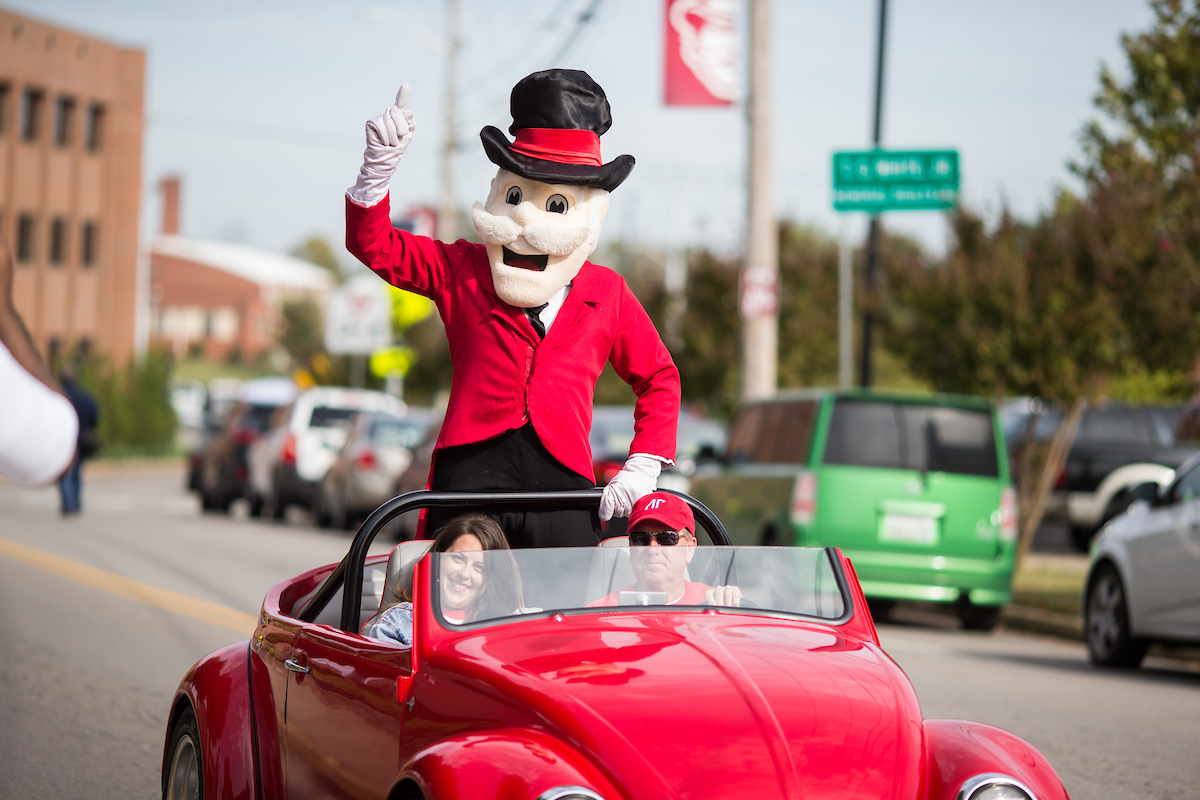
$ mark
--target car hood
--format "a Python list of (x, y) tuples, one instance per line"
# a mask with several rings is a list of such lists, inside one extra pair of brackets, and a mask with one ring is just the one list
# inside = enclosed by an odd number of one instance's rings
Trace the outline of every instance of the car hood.
[(630, 796), (798, 798), (853, 797), (894, 798), (915, 796), (919, 782), (922, 718), (912, 687), (900, 669), (875, 645), (842, 636), (837, 628), (747, 615), (694, 613), (566, 616), (551, 632), (536, 623), (506, 625), (469, 646), (476, 675), (525, 705), (561, 738), (585, 754)]

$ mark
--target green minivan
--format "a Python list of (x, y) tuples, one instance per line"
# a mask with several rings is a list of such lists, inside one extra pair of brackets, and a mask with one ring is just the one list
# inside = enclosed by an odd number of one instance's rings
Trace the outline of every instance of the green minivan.
[(735, 545), (774, 544), (840, 547), (852, 561), (864, 591), (876, 612), (899, 600), (953, 603), (965, 628), (989, 630), (995, 626), (1003, 606), (1010, 601), (1017, 533), (1017, 497), (1012, 485), (998, 416), (988, 399), (960, 395), (862, 391), (808, 390), (784, 393), (740, 406), (731, 429), (723, 465), (699, 470), (692, 478), (690, 493), (720, 515)]

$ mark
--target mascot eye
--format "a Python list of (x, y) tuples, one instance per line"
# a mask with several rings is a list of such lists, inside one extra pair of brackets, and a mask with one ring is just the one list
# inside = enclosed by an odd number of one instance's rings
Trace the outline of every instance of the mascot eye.
[(509, 188), (506, 198), (506, 202), (511, 205), (516, 205), (520, 203), (522, 199), (522, 194), (520, 188), (515, 186)]
[(551, 213), (566, 214), (568, 209), (568, 202), (565, 197), (559, 194), (556, 194), (547, 199), (546, 210)]

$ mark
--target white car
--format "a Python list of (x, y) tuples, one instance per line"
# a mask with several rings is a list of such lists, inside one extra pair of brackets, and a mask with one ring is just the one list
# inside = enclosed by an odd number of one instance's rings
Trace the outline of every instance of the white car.
[(260, 516), (266, 507), (274, 519), (282, 519), (289, 504), (310, 508), (317, 487), (343, 447), (353, 418), (363, 411), (402, 416), (406, 413), (406, 405), (396, 397), (379, 392), (356, 389), (320, 387), (307, 391), (276, 411), (265, 434), (251, 445), (247, 454), (248, 476), (246, 492), (252, 516)]
[(1200, 644), (1200, 455), (1181, 465), (1171, 482), (1161, 488), (1153, 481), (1134, 488), (1135, 499), (1130, 509), (1107, 524), (1092, 545), (1089, 570), (1084, 589), (1083, 610), (1086, 636), (1091, 660), (1099, 665), (1134, 668), (1140, 664), (1150, 643), (1158, 641), (1185, 644)]

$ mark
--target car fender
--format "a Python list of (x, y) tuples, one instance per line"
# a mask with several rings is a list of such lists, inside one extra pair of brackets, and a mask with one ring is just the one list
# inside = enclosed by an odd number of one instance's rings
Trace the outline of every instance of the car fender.
[(164, 748), (163, 773), (167, 771), (171, 735), (176, 721), (189, 706), (196, 717), (200, 740), (206, 796), (226, 798), (230, 800), (252, 800), (255, 796), (255, 767), (251, 702), (248, 684), (248, 642), (241, 642), (224, 647), (202, 658), (185, 676), (177, 691), (168, 723)]
[(589, 789), (610, 800), (624, 797), (593, 764), (565, 743), (543, 732), (527, 728), (508, 728), (460, 735), (442, 740), (420, 751), (403, 767), (389, 796), (390, 800), (414, 800), (414, 785), (427, 800), (496, 800), (519, 797), (533, 800), (554, 787), (577, 786)]
[(1096, 526), (1100, 524), (1105, 511), (1112, 498), (1122, 490), (1131, 488), (1145, 482), (1155, 482), (1165, 486), (1174, 479), (1175, 470), (1160, 464), (1150, 463), (1136, 463), (1122, 466), (1107, 475), (1094, 492), (1068, 492), (1067, 497), (1067, 506), (1068, 518), (1072, 524)]
[(1058, 775), (1043, 755), (1029, 743), (1006, 731), (986, 724), (957, 720), (934, 719), (924, 721), (925, 755), (925, 797), (929, 800), (955, 800), (964, 782), (975, 776), (989, 773), (1006, 775), (1020, 781), (1040, 800), (1068, 800), (1068, 795)]

